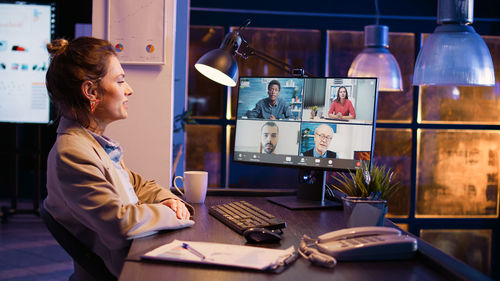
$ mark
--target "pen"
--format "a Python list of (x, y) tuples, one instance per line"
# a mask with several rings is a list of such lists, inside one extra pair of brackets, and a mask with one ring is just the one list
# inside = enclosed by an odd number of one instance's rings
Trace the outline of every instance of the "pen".
[(188, 244), (187, 243), (183, 243), (182, 246), (185, 250), (186, 249), (192, 253), (199, 257), (203, 260), (205, 259), (205, 256), (201, 253), (193, 248)]

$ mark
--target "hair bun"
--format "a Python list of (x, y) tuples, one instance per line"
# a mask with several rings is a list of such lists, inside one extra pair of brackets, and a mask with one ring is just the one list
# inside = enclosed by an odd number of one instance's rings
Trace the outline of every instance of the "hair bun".
[(69, 42), (65, 39), (56, 39), (46, 45), (46, 46), (49, 53), (51, 57), (52, 58), (57, 55), (59, 55), (63, 53), (67, 48), (69, 44)]

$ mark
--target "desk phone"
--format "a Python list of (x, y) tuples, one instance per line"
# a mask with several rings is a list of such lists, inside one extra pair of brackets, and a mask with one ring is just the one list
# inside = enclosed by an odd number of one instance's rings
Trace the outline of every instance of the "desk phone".
[(361, 227), (349, 228), (331, 232), (320, 235), (315, 243), (318, 250), (323, 253), (334, 257), (338, 260), (381, 260), (410, 258), (417, 249), (417, 240), (407, 235), (402, 235), (398, 229), (389, 227), (372, 226), (374, 227)]

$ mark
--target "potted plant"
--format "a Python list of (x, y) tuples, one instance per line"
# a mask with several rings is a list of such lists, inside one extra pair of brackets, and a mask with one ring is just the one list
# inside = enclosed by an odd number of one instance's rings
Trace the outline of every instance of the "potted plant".
[(385, 217), (388, 211), (387, 202), (390, 198), (399, 188), (399, 183), (392, 180), (395, 174), (393, 170), (384, 166), (378, 166), (374, 165), (370, 171), (368, 165), (364, 164), (355, 172), (340, 173), (338, 177), (334, 175), (335, 184), (328, 185), (327, 187), (341, 192), (343, 195), (342, 199), (347, 227), (377, 225), (383, 225)]
[(318, 110), (318, 106), (313, 106), (311, 112), (311, 119), (314, 119), (317, 115)]

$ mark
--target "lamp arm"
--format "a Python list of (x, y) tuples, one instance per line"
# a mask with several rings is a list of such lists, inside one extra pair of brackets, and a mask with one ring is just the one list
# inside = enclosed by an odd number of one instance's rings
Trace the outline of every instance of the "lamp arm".
[(239, 55), (245, 59), (251, 56), (255, 56), (263, 60), (272, 65), (285, 71), (295, 77), (308, 77), (313, 76), (302, 68), (295, 67), (291, 65), (281, 61), (263, 52), (251, 48), (244, 39), (237, 51)]
[(306, 72), (303, 68), (295, 67), (270, 56), (260, 51), (256, 50), (254, 50), (254, 55), (267, 62), (273, 65), (286, 71), (290, 74), (294, 76), (301, 77), (308, 76), (312, 76), (311, 74)]

